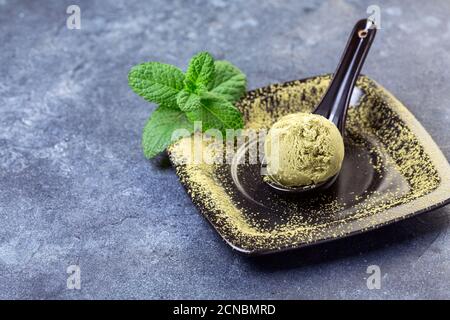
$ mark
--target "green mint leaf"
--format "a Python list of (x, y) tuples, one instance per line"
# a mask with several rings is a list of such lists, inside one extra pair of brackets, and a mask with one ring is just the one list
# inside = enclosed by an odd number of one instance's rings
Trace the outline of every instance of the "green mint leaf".
[(201, 102), (200, 98), (197, 94), (188, 92), (183, 90), (182, 92), (181, 90), (177, 97), (177, 103), (180, 109), (185, 112), (190, 111), (197, 109), (201, 107)]
[(177, 108), (177, 94), (184, 88), (184, 79), (185, 77), (182, 71), (174, 66), (156, 62), (148, 62), (133, 67), (130, 71), (128, 77), (129, 86), (131, 87), (134, 92), (143, 97), (147, 101), (156, 103), (168, 107)]
[(153, 113), (144, 128), (142, 140), (142, 146), (145, 156), (150, 159), (166, 149), (170, 144), (177, 141), (172, 139), (176, 129), (185, 129), (191, 134), (194, 130), (193, 125), (182, 111), (160, 106)]
[(215, 61), (215, 71), (214, 76), (211, 82), (209, 83), (208, 88), (210, 92), (220, 95), (230, 102), (234, 103), (240, 99), (246, 91), (246, 87), (247, 83), (246, 76), (238, 68), (234, 66), (230, 63), (226, 61)]
[(244, 124), (241, 112), (228, 101), (221, 96), (209, 93), (204, 93), (201, 98), (201, 107), (195, 110), (190, 111), (186, 113), (187, 117), (191, 122), (198, 121), (202, 121), (202, 130), (205, 131), (214, 128), (220, 130), (224, 135), (227, 128), (228, 129), (242, 129)]
[(207, 52), (200, 52), (191, 59), (186, 73), (185, 86), (188, 91), (198, 93), (197, 89), (202, 86), (206, 87), (211, 80), (214, 74), (214, 61), (212, 56)]

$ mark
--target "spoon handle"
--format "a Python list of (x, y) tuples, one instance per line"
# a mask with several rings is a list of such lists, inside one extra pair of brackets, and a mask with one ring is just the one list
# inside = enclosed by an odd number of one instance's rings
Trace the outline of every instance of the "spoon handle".
[(335, 124), (343, 135), (344, 134), (346, 113), (355, 84), (365, 59), (376, 34), (375, 23), (367, 19), (362, 19), (357, 22), (353, 29), (348, 41), (342, 57), (326, 93), (313, 113), (319, 114), (327, 118)]

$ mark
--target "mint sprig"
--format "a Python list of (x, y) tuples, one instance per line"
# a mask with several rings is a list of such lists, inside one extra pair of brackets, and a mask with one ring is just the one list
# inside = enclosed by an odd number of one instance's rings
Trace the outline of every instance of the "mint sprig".
[(214, 61), (213, 57), (207, 52), (201, 52), (192, 57), (185, 75), (181, 70), (174, 66), (157, 62), (148, 62), (134, 66), (130, 71), (128, 77), (129, 84), (133, 91), (148, 101), (159, 105), (150, 118), (144, 128), (142, 142), (144, 154), (147, 158), (151, 158), (163, 151), (172, 143), (176, 141), (172, 134), (178, 129), (186, 129), (189, 134), (194, 131), (194, 121), (202, 121), (202, 130), (217, 129), (225, 133), (225, 129), (239, 129), (243, 127), (243, 119), (241, 114), (234, 104), (242, 97), (246, 90), (246, 77), (238, 68), (226, 61)]

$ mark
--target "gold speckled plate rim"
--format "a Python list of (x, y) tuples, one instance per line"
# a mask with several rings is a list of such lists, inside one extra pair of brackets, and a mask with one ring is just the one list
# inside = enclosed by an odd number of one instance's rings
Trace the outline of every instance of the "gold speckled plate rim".
[[(204, 207), (200, 201), (193, 199), (193, 203), (226, 243), (238, 252), (248, 255), (259, 255), (290, 250), (318, 244), (340, 239), (379, 228), (386, 225), (423, 213), (436, 209), (450, 203), (450, 165), (442, 152), (429, 134), (421, 124), (407, 108), (390, 92), (374, 80), (364, 76), (360, 76), (365, 78), (380, 90), (384, 100), (388, 101), (390, 109), (394, 111), (417, 138), (421, 145), (432, 161), (441, 180), (439, 186), (432, 191), (418, 198), (404, 204), (400, 204), (376, 214), (378, 218), (382, 222), (374, 224), (371, 216), (361, 217), (357, 219), (358, 224), (364, 226), (355, 230), (347, 232), (340, 231), (338, 236), (333, 236), (333, 226), (329, 226), (326, 230), (320, 230), (328, 235), (308, 242), (291, 242), (277, 248), (269, 248), (265, 249), (257, 248), (250, 249), (246, 247), (239, 238), (235, 238), (223, 231), (226, 226), (219, 225), (211, 219), (215, 216), (210, 214), (209, 210)], [(288, 86), (296, 84), (320, 77), (330, 76), (326, 74), (286, 82), (273, 84), (246, 92), (249, 99), (269, 93), (269, 88), (275, 86)], [(189, 193), (190, 184), (182, 183), (185, 189)], [(225, 220), (224, 224), (229, 223)]]

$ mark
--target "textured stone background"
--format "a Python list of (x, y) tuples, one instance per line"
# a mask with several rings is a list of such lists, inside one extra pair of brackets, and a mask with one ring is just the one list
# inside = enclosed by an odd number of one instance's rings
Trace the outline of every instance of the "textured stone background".
[[(382, 9), (382, 26), (363, 71), (385, 86), (410, 108), (449, 158), (450, 90), (450, 1), (385, 2), (381, 1), (230, 1), (141, 1), (26, 1), (0, 0), (0, 234), (0, 298), (52, 299), (107, 298), (450, 298), (450, 258), (449, 207), (363, 235), (287, 254), (256, 259), (242, 257), (228, 248), (196, 210), (164, 158), (149, 162), (143, 158), (140, 148), (140, 131), (154, 107), (131, 92), (127, 85), (127, 72), (132, 65), (147, 60), (163, 61), (185, 68), (190, 56), (201, 50), (209, 50), (218, 58), (230, 60), (247, 73), (250, 88), (333, 71), (353, 23), (365, 14), (367, 5), (377, 3)], [(381, 265), (383, 275), (382, 290), (367, 290), (365, 269), (371, 264)], [(76, 3), (82, 9), (82, 30), (68, 30), (65, 26), (67, 5)], [(82, 291), (66, 290), (66, 267), (78, 263), (82, 273)]]

